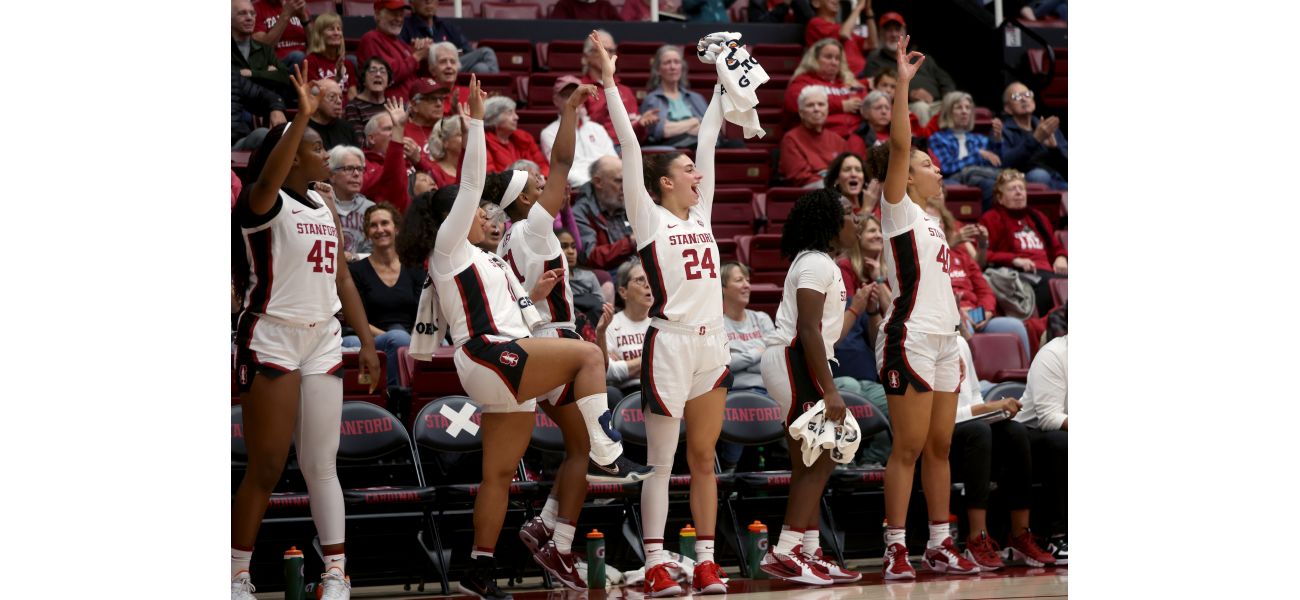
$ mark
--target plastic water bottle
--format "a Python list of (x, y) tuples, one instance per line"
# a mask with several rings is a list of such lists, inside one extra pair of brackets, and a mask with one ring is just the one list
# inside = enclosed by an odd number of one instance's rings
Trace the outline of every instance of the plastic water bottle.
[(604, 590), (606, 586), (605, 551), (605, 542), (603, 534), (594, 528), (587, 536), (587, 558), (588, 570), (586, 579), (589, 589), (597, 589)]
[(691, 558), (692, 560), (696, 560), (695, 543), (697, 539), (697, 534), (695, 528), (689, 523), (679, 531), (679, 552), (682, 556)]
[(284, 553), (284, 562), (285, 600), (304, 600), (304, 555), (295, 545)]
[(768, 579), (767, 575), (759, 567), (762, 558), (768, 550), (768, 528), (762, 523), (756, 520), (748, 526), (749, 536), (748, 558), (749, 574), (752, 579)]

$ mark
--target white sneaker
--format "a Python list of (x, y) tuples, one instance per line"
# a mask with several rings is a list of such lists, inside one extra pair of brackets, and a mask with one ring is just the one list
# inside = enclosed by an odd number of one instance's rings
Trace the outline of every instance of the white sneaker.
[(350, 579), (337, 569), (331, 569), (321, 575), (321, 583), (318, 589), (318, 600), (350, 600)]
[(248, 571), (242, 571), (231, 580), (231, 600), (257, 600), (253, 594), (255, 588), (251, 582), (251, 578)]

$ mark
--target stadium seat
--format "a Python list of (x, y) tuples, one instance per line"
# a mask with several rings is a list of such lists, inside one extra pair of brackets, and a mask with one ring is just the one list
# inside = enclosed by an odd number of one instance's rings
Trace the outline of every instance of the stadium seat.
[(772, 75), (769, 81), (759, 87), (756, 93), (759, 101), (758, 106), (768, 108), (775, 107), (779, 107), (783, 105), (785, 91), (789, 86), (791, 78), (787, 76)]
[(308, 14), (314, 17), (318, 15), (337, 12), (335, 0), (307, 0), (306, 5)]
[(753, 237), (750, 242), (749, 249), (749, 266), (751, 270), (751, 283), (769, 283), (779, 287), (784, 284), (786, 270), (789, 268), (789, 263), (780, 253), (780, 244), (781, 236), (777, 234), (760, 234)]
[(496, 19), (541, 20), (543, 16), (543, 7), (539, 4), (530, 2), (504, 3), (487, 2), (482, 4), (481, 11), (483, 18)]
[(741, 235), (753, 234), (753, 192), (747, 188), (719, 188), (715, 190), (711, 221), (715, 238), (719, 241)]
[(944, 184), (946, 194), (945, 205), (957, 220), (967, 222), (978, 221), (982, 213), (983, 196), (981, 191), (976, 187), (957, 184)]
[[(652, 59), (659, 47), (663, 46), (666, 42), (656, 41), (626, 41), (618, 44), (617, 54), (618, 58), (617, 65), (620, 79), (635, 90), (637, 86), (633, 86), (625, 80), (632, 73), (644, 74), (648, 76)], [(689, 63), (688, 69), (695, 70), (702, 70), (704, 66), (697, 61)], [(683, 60), (691, 57), (691, 55), (684, 55)]]
[(797, 199), (810, 191), (804, 188), (786, 187), (773, 187), (768, 190), (763, 208), (768, 227), (767, 232), (778, 231), (775, 227), (785, 223)]
[[(541, 63), (544, 67), (553, 72), (578, 72), (582, 70), (582, 54), (583, 42), (576, 40), (556, 40), (546, 44), (545, 49), (546, 54)], [(541, 44), (538, 52), (542, 50)]]
[[(477, 42), (477, 47), (489, 47), (493, 49), (497, 56), (500, 71), (504, 73), (531, 73), (533, 66), (533, 43), (527, 40), (511, 39), (484, 39)], [(523, 98), (522, 93), (518, 98)]]
[[(785, 415), (776, 401), (766, 395), (747, 391), (734, 391), (727, 394), (722, 427), (719, 437), (719, 441), (745, 446), (755, 446), (781, 443), (786, 437)], [(737, 472), (734, 476), (735, 500), (730, 493), (720, 495), (733, 532), (740, 530), (734, 504), (746, 505), (745, 499), (750, 495), (788, 494), (791, 471), (785, 470), (752, 472)], [(733, 543), (736, 548), (747, 548), (738, 537), (727, 536), (727, 540)], [(741, 560), (741, 571), (743, 576), (754, 576), (747, 571), (749, 560)], [(723, 482), (720, 477), (719, 486), (724, 487), (732, 482)]]
[(231, 150), (231, 165), (233, 169), (242, 169), (247, 167), (252, 151), (241, 151)]
[(770, 77), (775, 78), (779, 76), (792, 77), (800, 62), (805, 51), (804, 47), (798, 44), (761, 44), (753, 44), (752, 53), (760, 62)]
[(456, 372), (453, 359), (454, 349), (450, 347), (441, 347), (436, 350), (431, 361), (416, 360), (411, 375), (410, 383), (412, 398), (411, 414), (419, 413), (425, 405), (437, 398), (452, 395), (462, 395), (466, 393)]
[(1062, 195), (1060, 191), (1052, 190), (1046, 191), (1027, 191), (1027, 200), (1028, 206), (1035, 208), (1042, 212), (1050, 221), (1053, 226), (1062, 215)]
[(533, 73), (527, 77), (527, 104), (530, 108), (555, 112), (553, 101), (555, 81), (562, 75), (571, 75), (580, 78), (580, 73), (552, 71), (545, 73)]
[(737, 244), (734, 238), (718, 238), (715, 240), (719, 249), (720, 256), (719, 260), (722, 262), (739, 262), (737, 251)]
[(619, 82), (631, 89), (635, 96), (638, 107), (646, 96), (648, 92), (647, 86), (651, 75), (647, 72), (639, 72), (637, 73), (619, 73), (618, 78)]
[(1064, 305), (1068, 300), (1068, 283), (1069, 279), (1065, 277), (1054, 278), (1049, 281), (1049, 287), (1052, 297), (1054, 306)]
[(761, 150), (747, 149), (716, 149), (716, 185), (745, 185), (757, 187), (765, 187), (770, 179), (770, 167), (771, 155)]
[[(1051, 80), (1047, 81), (1040, 93), (1038, 103), (1041, 107), (1062, 109), (1068, 106), (1068, 52), (1066, 48), (1052, 48), (1055, 56), (1055, 69)], [(1027, 58), (1029, 62), (1030, 71), (1037, 75), (1047, 76), (1051, 67), (1046, 50), (1041, 48), (1027, 50)]]
[(471, 75), (476, 75), (482, 89), (487, 92), (489, 96), (503, 96), (514, 98), (518, 92), (518, 87), (515, 80), (515, 73), (475, 74), (463, 72), (457, 75), (457, 86), (468, 86)]
[(519, 118), (518, 128), (527, 132), (536, 140), (540, 143), (540, 132), (548, 125), (557, 118), (556, 110), (553, 107), (548, 109), (544, 108), (521, 108), (516, 111)]
[(977, 374), (980, 379), (997, 383), (1005, 381), (1025, 381), (1027, 377), (1029, 361), (1018, 335), (1007, 333), (980, 333), (973, 335), (969, 342), (974, 360)]
[(342, 15), (346, 17), (374, 17), (373, 2), (368, 0), (342, 0)]
[(783, 280), (779, 284), (758, 282), (751, 283), (750, 301), (747, 308), (765, 313), (774, 318), (781, 300)]
[(370, 392), (370, 384), (360, 383), (358, 379), (360, 375), (359, 362), (359, 352), (343, 352), (344, 390), (344, 401), (363, 401), (387, 408), (387, 391), (386, 376), (387, 362), (385, 352), (377, 351), (381, 373), (371, 374), (372, 380), (376, 382), (374, 394)]

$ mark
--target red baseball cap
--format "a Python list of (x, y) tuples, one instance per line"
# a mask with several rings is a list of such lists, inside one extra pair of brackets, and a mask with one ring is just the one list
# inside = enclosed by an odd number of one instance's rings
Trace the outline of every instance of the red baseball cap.
[(450, 88), (442, 84), (431, 78), (420, 78), (415, 81), (410, 89), (411, 98), (413, 102), (419, 97), (445, 96), (450, 94)]
[(381, 9), (398, 10), (408, 9), (411, 7), (403, 0), (375, 0), (373, 7), (374, 11), (377, 12)]
[(902, 27), (906, 27), (906, 23), (902, 16), (897, 12), (887, 12), (881, 16), (878, 23), (881, 28), (885, 27), (888, 23), (896, 23)]

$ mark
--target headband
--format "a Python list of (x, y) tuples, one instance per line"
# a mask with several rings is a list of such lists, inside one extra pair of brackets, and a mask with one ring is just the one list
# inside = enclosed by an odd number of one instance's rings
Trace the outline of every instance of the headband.
[(500, 204), (501, 209), (504, 210), (517, 199), (518, 195), (524, 190), (527, 180), (530, 175), (528, 171), (518, 170), (514, 170), (509, 184), (506, 189)]

